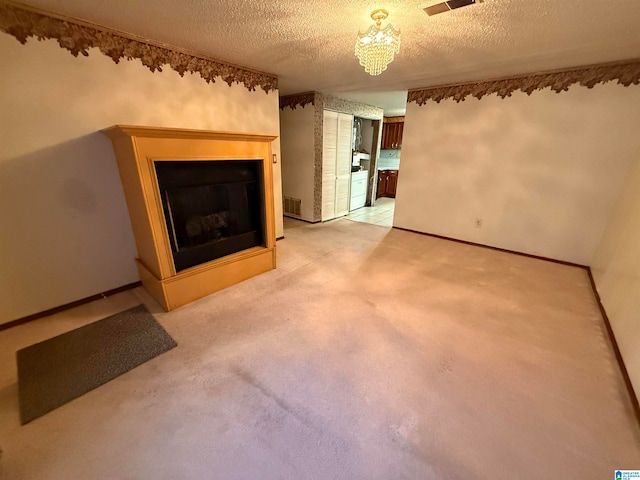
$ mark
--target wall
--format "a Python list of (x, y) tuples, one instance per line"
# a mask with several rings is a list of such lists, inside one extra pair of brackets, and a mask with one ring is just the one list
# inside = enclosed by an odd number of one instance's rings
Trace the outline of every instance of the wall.
[[(93, 49), (87, 57), (75, 58), (51, 40), (41, 42), (31, 39), (24, 47), (8, 35), (0, 33), (0, 146), (0, 298), (0, 324), (139, 280), (133, 259), (136, 251), (113, 151), (109, 139), (98, 131), (113, 124), (126, 124), (251, 132), (279, 135), (278, 92), (249, 91), (242, 85), (206, 84), (200, 77), (187, 74), (183, 79), (168, 67), (161, 73), (152, 73), (137, 61), (122, 61), (119, 65)], [(282, 236), (280, 165), (274, 165), (277, 235)], [(280, 159), (280, 148), (278, 139), (272, 147)]]
[(636, 152), (635, 167), (628, 179), (598, 248), (592, 266), (592, 271), (597, 288), (608, 316), (636, 394), (640, 394), (640, 320), (640, 148)]
[(301, 199), (301, 218), (308, 221), (314, 221), (314, 185), (313, 181), (314, 175), (314, 104), (308, 104), (303, 107), (299, 106), (295, 109), (287, 108), (280, 110), (280, 121), (282, 164), (282, 174), (283, 196)]
[[(402, 154), (394, 222), (396, 226), (586, 265), (590, 265), (620, 190), (640, 147), (637, 125), (640, 106), (640, 87), (624, 87), (610, 83), (589, 89), (575, 86), (559, 95), (548, 90), (534, 92), (530, 97), (520, 91), (504, 99), (491, 95), (481, 99), (469, 98), (459, 104), (450, 99), (437, 104), (431, 101), (421, 107), (414, 103), (407, 104)], [(481, 229), (474, 226), (476, 217), (483, 219)]]

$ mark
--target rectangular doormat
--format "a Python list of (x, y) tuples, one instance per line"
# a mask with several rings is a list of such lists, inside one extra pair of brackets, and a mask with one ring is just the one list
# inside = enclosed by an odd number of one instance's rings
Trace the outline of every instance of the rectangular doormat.
[(145, 362), (175, 347), (176, 343), (148, 311), (143, 304), (133, 308), (23, 349), (17, 351), (18, 384), (20, 419), (23, 425), (106, 383)]

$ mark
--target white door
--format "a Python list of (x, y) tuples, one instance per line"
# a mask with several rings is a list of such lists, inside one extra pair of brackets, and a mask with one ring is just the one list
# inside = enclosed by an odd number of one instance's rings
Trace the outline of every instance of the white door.
[(325, 110), (323, 116), (323, 159), (322, 182), (322, 221), (328, 220), (335, 217), (336, 177), (337, 139), (338, 131), (338, 113)]
[(337, 155), (336, 162), (336, 189), (335, 212), (336, 217), (345, 215), (349, 213), (350, 194), (351, 182), (352, 148), (353, 122), (353, 116), (346, 114), (338, 114), (338, 121)]
[(325, 110), (323, 114), (323, 164), (322, 187), (322, 221), (348, 214), (349, 208), (351, 177), (352, 145), (352, 128), (353, 116)]

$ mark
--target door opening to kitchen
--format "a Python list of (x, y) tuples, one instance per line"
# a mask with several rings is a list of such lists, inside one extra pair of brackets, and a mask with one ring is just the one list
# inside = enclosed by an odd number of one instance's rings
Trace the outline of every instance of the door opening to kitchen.
[[(384, 117), (380, 153), (376, 166), (371, 165), (370, 152), (378, 146), (373, 144), (373, 121), (355, 117), (353, 127), (353, 154), (351, 196), (350, 212), (347, 218), (354, 221), (374, 224), (387, 227), (392, 227), (395, 205), (395, 200), (399, 171), (401, 146), (404, 123), (404, 117)], [(365, 206), (367, 189), (369, 185), (376, 190), (375, 199), (370, 206)], [(370, 172), (370, 168), (376, 168), (376, 172)]]

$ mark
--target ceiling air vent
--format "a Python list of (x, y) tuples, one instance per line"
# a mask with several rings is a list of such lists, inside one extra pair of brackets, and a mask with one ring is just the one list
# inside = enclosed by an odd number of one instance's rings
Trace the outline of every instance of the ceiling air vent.
[(424, 8), (424, 11), (430, 16), (431, 16), (466, 6), (471, 5), (476, 3), (476, 0), (451, 0), (444, 2), (440, 3)]

